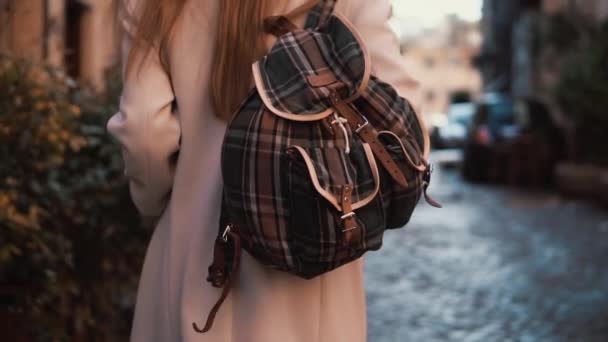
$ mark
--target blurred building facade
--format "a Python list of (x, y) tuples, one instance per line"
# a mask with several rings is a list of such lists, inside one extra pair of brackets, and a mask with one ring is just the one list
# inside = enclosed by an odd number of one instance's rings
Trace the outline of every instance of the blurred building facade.
[(426, 30), (415, 36), (405, 38), (402, 42), (402, 49), (409, 73), (420, 82), (419, 98), (414, 100), (420, 104), (422, 111), (427, 113), (438, 112), (445, 112), (451, 101), (452, 96), (456, 93), (469, 93), (471, 98), (476, 98), (481, 90), (481, 78), (479, 72), (472, 63), (473, 58), (478, 54), (481, 42), (481, 36), (478, 23), (473, 23), (462, 20), (454, 15), (447, 17), (439, 27)]
[(106, 71), (117, 63), (119, 50), (114, 23), (113, 0), (0, 0), (0, 52), (19, 57), (26, 57), (36, 61), (45, 62), (58, 67), (64, 68), (71, 77), (99, 89), (103, 88)]
[(598, 21), (608, 17), (608, 1), (604, 0), (542, 0), (543, 9), (546, 13), (553, 14), (562, 11), (566, 11), (575, 8), (587, 14), (592, 17), (595, 17)]
[(515, 1), (483, 0), (481, 30), (484, 38), (481, 49), (481, 53), (478, 58), (477, 63), (482, 74), (484, 90), (489, 91), (507, 91), (510, 86), (511, 82), (512, 58), (512, 39), (513, 23), (517, 15), (519, 4)]

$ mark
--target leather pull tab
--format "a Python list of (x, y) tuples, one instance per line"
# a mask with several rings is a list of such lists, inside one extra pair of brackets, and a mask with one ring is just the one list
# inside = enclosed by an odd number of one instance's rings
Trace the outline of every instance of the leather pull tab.
[[(237, 231), (227, 229), (222, 236), (218, 238), (221, 250), (229, 247), (228, 240), (232, 241), (234, 256), (232, 268), (227, 276), (224, 278), (222, 290), (220, 297), (209, 313), (205, 325), (202, 329), (194, 322), (192, 324), (194, 330), (198, 333), (206, 333), (212, 328), (215, 318), (221, 306), (228, 296), (238, 269), (240, 265), (241, 253), (241, 240)], [(220, 260), (214, 260), (213, 265), (209, 267), (210, 272), (218, 269), (221, 264)], [(208, 281), (210, 278), (212, 283), (215, 286), (214, 280), (218, 280), (217, 285), (222, 278), (221, 277), (215, 278), (213, 274), (209, 273)], [(224, 260), (225, 263), (225, 254), (223, 254)], [(214, 250), (214, 258), (216, 256)], [(221, 253), (217, 255), (221, 257)]]
[(353, 189), (352, 185), (348, 184), (342, 187), (341, 204), (343, 212), (343, 216), (341, 217), (343, 226), (342, 233), (342, 241), (344, 246), (350, 246), (358, 243), (358, 240), (360, 228), (357, 223), (356, 216), (352, 208), (352, 195)]
[(436, 208), (443, 208), (443, 206), (438, 202), (429, 196), (427, 192), (428, 184), (425, 184), (424, 187), (423, 192), (425, 199), (426, 202), (430, 205)]
[(322, 87), (328, 87), (333, 84), (335, 84), (339, 82), (336, 76), (333, 72), (327, 71), (322, 73), (310, 75), (307, 77), (307, 81), (311, 87), (319, 88)]
[(423, 183), (423, 192), (425, 199), (426, 202), (430, 205), (436, 208), (442, 208), (443, 206), (438, 202), (433, 199), (428, 195), (427, 191), (431, 181), (431, 177), (434, 170), (433, 165), (427, 163), (427, 166), (425, 172), (424, 170)]
[(226, 243), (219, 237), (215, 240), (214, 249), (214, 256), (212, 264), (208, 267), (208, 276), (206, 280), (215, 288), (222, 288), (225, 284), (227, 279), (226, 268), (226, 258), (225, 253)]

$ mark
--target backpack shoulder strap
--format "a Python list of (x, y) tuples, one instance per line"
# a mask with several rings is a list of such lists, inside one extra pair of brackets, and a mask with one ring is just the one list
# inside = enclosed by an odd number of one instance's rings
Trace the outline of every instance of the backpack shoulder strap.
[(278, 37), (289, 32), (297, 31), (298, 27), (292, 21), (299, 16), (308, 12), (306, 23), (304, 28), (316, 30), (324, 26), (334, 13), (335, 7), (337, 0), (310, 0), (285, 15), (272, 16), (265, 19), (263, 24), (265, 33), (274, 35)]
[(305, 29), (318, 29), (324, 27), (327, 23), (334, 13), (337, 0), (320, 0), (317, 5), (313, 8), (309, 14), (306, 22)]

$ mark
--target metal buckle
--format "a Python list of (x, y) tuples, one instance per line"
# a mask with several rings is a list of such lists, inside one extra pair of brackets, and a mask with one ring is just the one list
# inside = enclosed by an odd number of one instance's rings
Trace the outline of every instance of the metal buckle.
[(356, 133), (358, 133), (364, 128), (369, 125), (369, 122), (367, 118), (363, 115), (360, 116), (364, 119), (364, 123), (358, 123), (358, 126), (355, 130)]
[(229, 225), (227, 225), (222, 235), (222, 240), (225, 244), (228, 240), (228, 236), (231, 231), (231, 226)]
[[(352, 211), (348, 213), (341, 216), (341, 218), (343, 221), (347, 219), (355, 216), (356, 214)], [(344, 229), (341, 231), (344, 233), (358, 229), (358, 228), (356, 225), (350, 228)]]
[(348, 218), (355, 216), (355, 213), (354, 212), (350, 212), (342, 216), (341, 217), (342, 220), (346, 220)]
[(426, 170), (424, 171), (423, 178), (423, 186), (428, 187), (429, 184), (430, 186), (430, 180), (431, 182), (432, 175), (435, 170), (434, 164), (426, 162)]

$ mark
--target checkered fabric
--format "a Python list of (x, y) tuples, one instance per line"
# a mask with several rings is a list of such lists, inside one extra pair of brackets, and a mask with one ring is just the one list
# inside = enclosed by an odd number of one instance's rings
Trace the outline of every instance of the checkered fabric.
[[(424, 140), (421, 126), (410, 104), (389, 85), (366, 72), (366, 54), (363, 45), (345, 19), (334, 14), (335, 0), (324, 0), (310, 13), (305, 27), (282, 35), (269, 53), (255, 65), (256, 87), (234, 116), (228, 128), (223, 146), (222, 165), (224, 185), (224, 216), (230, 224), (236, 225), (245, 249), (264, 264), (306, 278), (311, 278), (359, 258), (367, 251), (380, 249), (385, 229), (400, 228), (407, 223), (422, 193), (422, 172), (413, 167), (421, 163)], [(408, 181), (408, 187), (399, 186), (376, 160), (369, 147), (339, 115), (333, 112), (330, 95), (335, 92), (345, 99), (351, 99), (349, 105), (355, 112), (365, 116), (379, 133), (379, 138)], [(357, 226), (355, 243), (343, 244), (344, 216), (342, 192), (344, 185), (351, 185), (353, 210)]]

